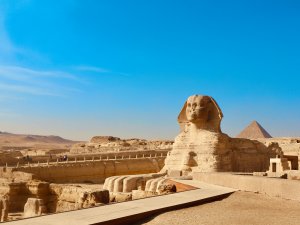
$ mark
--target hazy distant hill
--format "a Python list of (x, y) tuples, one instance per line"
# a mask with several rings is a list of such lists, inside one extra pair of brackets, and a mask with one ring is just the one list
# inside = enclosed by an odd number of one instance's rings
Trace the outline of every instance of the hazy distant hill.
[(58, 136), (52, 136), (54, 135), (48, 136), (38, 135), (16, 134), (9, 133), (5, 132), (0, 132), (0, 149), (3, 150), (11, 150), (16, 149), (14, 150), (31, 149), (43, 149), (64, 148), (68, 148), (73, 145), (77, 141), (68, 140)]

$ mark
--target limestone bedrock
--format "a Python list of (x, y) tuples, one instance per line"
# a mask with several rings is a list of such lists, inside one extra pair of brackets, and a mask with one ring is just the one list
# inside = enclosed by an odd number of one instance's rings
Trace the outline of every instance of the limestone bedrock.
[(223, 114), (220, 108), (214, 99), (210, 96), (194, 95), (188, 98), (183, 107), (178, 117), (181, 132), (176, 138), (172, 149), (169, 153), (165, 161), (165, 165), (161, 172), (168, 172), (169, 175), (171, 171), (180, 171), (180, 175), (188, 175), (191, 171), (210, 172), (218, 172), (231, 171), (244, 172), (263, 171), (269, 167), (269, 158), (274, 155), (273, 151), (258, 141), (252, 141), (247, 139), (235, 138), (231, 138), (222, 132), (220, 127)]

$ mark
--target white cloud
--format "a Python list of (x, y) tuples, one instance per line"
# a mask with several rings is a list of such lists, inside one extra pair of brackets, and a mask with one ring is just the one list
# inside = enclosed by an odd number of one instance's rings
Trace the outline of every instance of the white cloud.
[[(1, 83), (0, 86), (0, 90), (8, 92), (12, 94), (16, 92), (34, 95), (61, 96), (59, 97), (66, 96), (71, 92), (79, 92), (79, 90), (72, 87), (73, 82), (80, 83), (86, 83), (80, 79), (76, 76), (64, 71), (40, 70), (25, 67), (17, 66), (6, 66), (0, 65), (0, 79)], [(63, 79), (64, 86), (59, 85), (58, 81)]]
[(11, 92), (16, 93), (16, 92), (21, 93), (35, 95), (54, 96), (60, 97), (64, 97), (64, 95), (59, 93), (54, 93), (56, 92), (52, 90), (48, 90), (41, 87), (25, 86), (27, 85), (13, 84), (1, 83), (0, 86), (0, 90), (3, 90)]
[(109, 73), (110, 71), (106, 69), (98, 67), (90, 66), (77, 66), (73, 68), (80, 71), (83, 71), (94, 72), (99, 73)]
[(0, 8), (0, 60), (3, 62), (9, 60), (13, 58), (14, 54), (17, 50), (13, 45), (9, 38), (4, 25), (4, 14)]
[(0, 95), (0, 102), (12, 101), (17, 100), (22, 100), (23, 98), (24, 97), (18, 96), (12, 96), (4, 95)]
[(38, 70), (30, 68), (18, 66), (6, 66), (0, 65), (0, 77), (4, 77), (9, 78), (15, 80), (23, 80), (34, 78), (62, 78), (74, 80), (78, 80), (78, 77), (67, 72), (61, 71), (42, 70)]
[[(76, 83), (87, 84), (87, 82), (79, 77), (64, 70), (42, 70), (31, 67), (25, 66), (23, 61), (18, 60), (21, 57), (36, 60), (39, 62), (47, 61), (44, 57), (37, 53), (22, 47), (22, 48), (16, 46), (11, 40), (5, 26), (5, 8), (0, 6), (0, 95), (6, 94), (6, 98), (0, 98), (1, 101), (12, 101), (14, 96), (19, 93), (34, 95), (60, 96), (67, 96), (71, 93), (80, 91), (72, 86)], [(63, 83), (63, 85), (58, 85)]]
[[(15, 45), (11, 40), (5, 26), (5, 16), (9, 8), (2, 4), (0, 7), (0, 95), (7, 95), (6, 98), (0, 98), (0, 101), (13, 101), (15, 95), (25, 94), (21, 96), (26, 99), (26, 95), (37, 95), (59, 97), (64, 97), (69, 96), (75, 92), (80, 92), (80, 90), (75, 87), (81, 86), (77, 84), (87, 85), (89, 84), (86, 77), (77, 75), (69, 71), (82, 74), (86, 72), (112, 74), (126, 76), (126, 74), (118, 73), (114, 73), (106, 69), (98, 67), (82, 65), (68, 68), (63, 70), (59, 69), (52, 70), (46, 69), (37, 69), (33, 66), (27, 66), (23, 63), (29, 59), (31, 60), (30, 65), (38, 64), (43, 66), (43, 62), (48, 61), (45, 57), (35, 52), (33, 52), (29, 49)], [(24, 5), (29, 2), (24, 1)]]
[(129, 76), (129, 74), (118, 72), (114, 72), (104, 68), (92, 66), (77, 66), (73, 67), (75, 70), (82, 71), (90, 72), (101, 73), (116, 75), (127, 76)]

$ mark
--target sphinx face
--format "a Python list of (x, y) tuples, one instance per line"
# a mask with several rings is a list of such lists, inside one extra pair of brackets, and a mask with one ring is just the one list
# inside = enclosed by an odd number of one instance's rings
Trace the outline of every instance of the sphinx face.
[(208, 118), (209, 108), (210, 98), (206, 96), (199, 96), (195, 95), (197, 96), (192, 96), (188, 98), (187, 102), (186, 113), (187, 119), (189, 122), (196, 123), (206, 121)]

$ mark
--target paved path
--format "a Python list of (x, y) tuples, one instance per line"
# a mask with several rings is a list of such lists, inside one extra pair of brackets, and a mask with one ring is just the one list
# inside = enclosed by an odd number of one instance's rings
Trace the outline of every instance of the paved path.
[(130, 224), (134, 221), (138, 220), (155, 213), (159, 213), (178, 208), (186, 207), (190, 205), (200, 204), (205, 202), (214, 200), (225, 196), (237, 190), (234, 189), (213, 185), (191, 180), (176, 180), (174, 181), (190, 185), (201, 189), (199, 189), (161, 196), (132, 201), (87, 209), (56, 214), (39, 217), (25, 219), (19, 221), (7, 222), (8, 225), (81, 225), (104, 224), (114, 225), (117, 224)]

